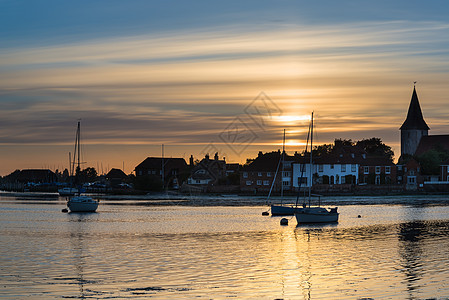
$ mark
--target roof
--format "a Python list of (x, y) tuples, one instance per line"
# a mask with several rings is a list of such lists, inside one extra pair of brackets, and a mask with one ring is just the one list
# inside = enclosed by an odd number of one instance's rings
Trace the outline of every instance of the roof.
[(416, 151), (415, 150), (415, 155), (421, 155), (433, 149), (439, 149), (449, 151), (449, 135), (429, 135), (427, 136), (423, 136), (421, 139)]
[(120, 169), (118, 169), (112, 168), (108, 173), (106, 176), (106, 178), (113, 179), (111, 178), (118, 179), (123, 179), (127, 178), (127, 175)]
[(424, 130), (428, 130), (430, 129), (426, 123), (423, 117), (418, 98), (415, 87), (414, 86), (413, 92), (406, 119), (400, 128), (400, 130), (408, 130), (413, 129)]
[(154, 169), (158, 170), (162, 169), (162, 163), (164, 163), (164, 169), (168, 170), (173, 169), (183, 169), (187, 167), (187, 164), (183, 158), (169, 158), (151, 157), (147, 157), (146, 159), (137, 166), (136, 165), (135, 170), (140, 169)]

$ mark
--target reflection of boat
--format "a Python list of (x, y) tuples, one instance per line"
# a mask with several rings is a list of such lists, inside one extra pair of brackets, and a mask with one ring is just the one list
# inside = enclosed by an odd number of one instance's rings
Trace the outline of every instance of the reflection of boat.
[(74, 187), (65, 187), (57, 190), (60, 196), (73, 196), (77, 194), (78, 193), (78, 189)]
[(304, 202), (303, 208), (295, 212), (295, 216), (298, 223), (325, 223), (338, 222), (339, 213), (337, 211), (337, 207), (329, 209), (324, 208), (320, 206), (320, 201), (318, 207), (311, 207), (311, 189), (313, 182), (313, 161), (312, 157), (313, 135), (313, 113), (312, 111), (310, 130), (310, 139), (311, 143), (310, 152), (310, 172), (309, 176), (310, 180), (309, 188), (308, 207)]
[[(78, 188), (78, 192), (76, 196), (71, 197), (67, 202), (68, 209), (72, 212), (95, 212), (98, 206), (99, 202), (95, 200), (90, 197), (81, 195), (80, 192), (80, 188)], [(77, 169), (76, 171), (78, 184), (80, 184), (79, 174), (80, 172), (80, 122), (78, 121), (75, 144), (75, 150), (74, 157), (78, 156), (77, 157)]]

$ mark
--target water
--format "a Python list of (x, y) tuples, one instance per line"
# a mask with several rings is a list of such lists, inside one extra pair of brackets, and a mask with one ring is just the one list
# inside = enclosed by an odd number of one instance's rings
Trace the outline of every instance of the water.
[[(387, 204), (379, 204), (379, 198), (356, 198), (364, 203), (340, 206), (340, 221), (337, 225), (305, 226), (297, 227), (295, 218), (291, 219), (288, 226), (279, 226), (280, 217), (262, 217), (265, 206), (142, 206), (139, 201), (124, 201), (125, 205), (118, 205), (121, 201), (103, 200), (96, 214), (68, 214), (60, 212), (65, 206), (62, 198), (45, 196), (38, 198), (16, 197), (3, 194), (0, 199), (0, 299), (50, 299), (73, 298), (116, 299), (364, 299), (449, 299), (449, 202), (443, 197), (420, 198), (411, 205), (393, 205), (395, 198)], [(397, 197), (397, 203), (403, 203), (405, 198)]]

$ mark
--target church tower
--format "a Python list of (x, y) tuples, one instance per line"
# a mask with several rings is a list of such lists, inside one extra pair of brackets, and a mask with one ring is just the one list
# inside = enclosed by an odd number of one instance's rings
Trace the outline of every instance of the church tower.
[(401, 132), (401, 156), (405, 154), (414, 155), (420, 141), (423, 136), (427, 136), (429, 128), (425, 121), (423, 117), (415, 87), (415, 85), (413, 92), (406, 119), (400, 128)]

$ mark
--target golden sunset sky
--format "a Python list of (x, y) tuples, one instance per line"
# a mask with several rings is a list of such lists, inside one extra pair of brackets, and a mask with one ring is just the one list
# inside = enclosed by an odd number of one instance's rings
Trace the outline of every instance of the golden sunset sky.
[(63, 169), (68, 167), (68, 153), (73, 150), (77, 120), (81, 119), (85, 166), (95, 167), (100, 172), (123, 167), (128, 174), (148, 156), (161, 156), (163, 143), (165, 156), (201, 159), (207, 153), (219, 152), (229, 162), (244, 162), (261, 151), (273, 151), (282, 147), (282, 130), (287, 131), (287, 152), (303, 151), (311, 112), (315, 111), (316, 143), (332, 143), (335, 138), (358, 140), (377, 136), (393, 148), (397, 159), (400, 153), (400, 126), (405, 119), (415, 80), (420, 104), (431, 134), (449, 134), (449, 4), (445, 1), (316, 1), (225, 1), (19, 1), (1, 0), (0, 5), (0, 176), (7, 175), (16, 169), (37, 168)]

